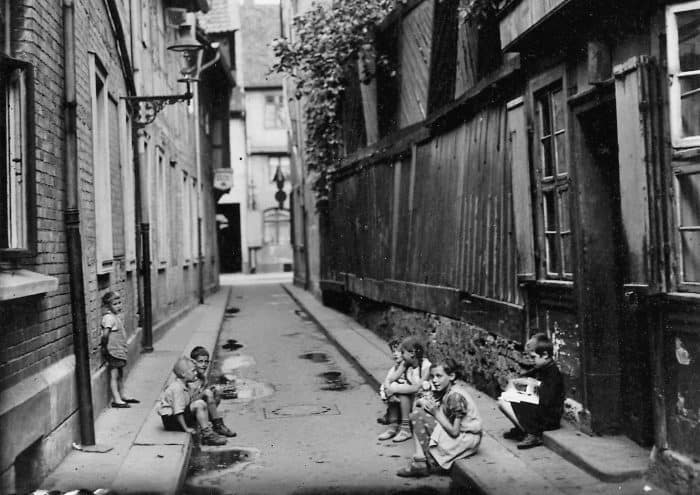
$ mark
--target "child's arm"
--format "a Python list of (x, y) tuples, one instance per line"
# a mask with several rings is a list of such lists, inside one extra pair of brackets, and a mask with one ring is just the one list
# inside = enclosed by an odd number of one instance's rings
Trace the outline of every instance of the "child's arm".
[(411, 369), (409, 369), (406, 374), (408, 382), (404, 383), (391, 382), (389, 389), (391, 393), (398, 394), (414, 394), (422, 389), (422, 385), (423, 381), (419, 379), (414, 379), (417, 377), (412, 377)]
[(451, 437), (456, 438), (460, 433), (461, 424), (464, 416), (457, 416), (452, 423), (449, 420), (443, 412), (441, 407), (434, 404), (429, 404), (425, 403), (423, 407), (427, 413), (433, 415), (435, 419)]
[(176, 418), (182, 429), (187, 433), (188, 433), (192, 434), (196, 432), (196, 430), (192, 428), (191, 428), (186, 424), (183, 413), (180, 413), (175, 415)]

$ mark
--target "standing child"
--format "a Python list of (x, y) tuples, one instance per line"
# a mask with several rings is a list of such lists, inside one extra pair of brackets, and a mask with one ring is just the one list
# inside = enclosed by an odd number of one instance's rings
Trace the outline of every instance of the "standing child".
[(123, 371), (127, 363), (128, 350), (126, 333), (122, 322), (118, 315), (121, 301), (119, 294), (115, 292), (109, 291), (103, 295), (102, 302), (105, 312), (101, 321), (101, 341), (102, 351), (107, 361), (110, 383), (110, 389), (113, 399), (111, 406), (117, 408), (129, 408), (131, 403), (140, 403), (135, 399), (125, 397), (123, 389)]
[[(518, 449), (527, 449), (541, 445), (543, 431), (559, 428), (565, 397), (565, 390), (562, 376), (553, 358), (553, 345), (550, 339), (544, 334), (536, 334), (526, 344), (525, 349), (534, 363), (534, 368), (520, 378), (533, 378), (539, 381), (538, 393), (539, 399), (537, 404), (525, 402), (511, 402), (501, 397), (498, 401), (499, 408), (515, 426), (510, 430), (502, 435), (507, 439), (519, 440)], [(520, 379), (514, 379), (514, 383)]]
[(424, 347), (421, 341), (416, 337), (407, 337), (401, 342), (400, 347), (404, 364), (406, 381), (402, 383), (395, 381), (391, 383), (389, 387), (384, 390), (387, 397), (397, 396), (399, 400), (401, 424), (392, 439), (393, 442), (402, 442), (412, 438), (409, 416), (413, 407), (416, 395), (419, 391), (428, 389), (430, 386), (429, 381), (431, 361), (424, 357)]
[(214, 431), (218, 434), (225, 437), (235, 437), (236, 433), (232, 431), (224, 424), (222, 416), (218, 409), (220, 398), (221, 388), (217, 385), (210, 385), (208, 381), (207, 370), (210, 363), (210, 354), (203, 346), (197, 346), (191, 351), (190, 356), (195, 364), (196, 380), (189, 384), (192, 394), (192, 400), (202, 399), (206, 402), (210, 419), (211, 419)]
[(196, 433), (195, 426), (199, 426), (202, 445), (223, 445), (227, 443), (226, 438), (216, 433), (213, 429), (209, 420), (208, 406), (204, 400), (200, 399), (192, 400), (191, 391), (188, 384), (197, 380), (194, 362), (189, 358), (183, 356), (177, 360), (173, 369), (176, 379), (171, 382), (162, 393), (159, 399), (157, 410), (166, 431), (183, 431), (191, 434)]
[(420, 399), (416, 402), (416, 408), (411, 415), (411, 421), (414, 432), (415, 453), (409, 466), (398, 471), (397, 475), (404, 477), (417, 477), (428, 476), (431, 472), (443, 473), (451, 467), (455, 460), (466, 458), (477, 452), (482, 436), (482, 424), (477, 408), (462, 379), (461, 367), (452, 359), (448, 358), (431, 367), (431, 379), (434, 390), (434, 396)]

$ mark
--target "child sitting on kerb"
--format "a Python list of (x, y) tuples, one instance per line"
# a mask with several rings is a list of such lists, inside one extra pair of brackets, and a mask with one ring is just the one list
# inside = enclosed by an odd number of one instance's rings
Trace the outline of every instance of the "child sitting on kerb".
[(157, 410), (166, 431), (182, 431), (192, 434), (197, 433), (195, 426), (199, 428), (201, 445), (223, 445), (227, 443), (227, 439), (214, 431), (210, 422), (208, 408), (206, 402), (201, 399), (193, 400), (188, 384), (196, 380), (195, 364), (191, 359), (183, 356), (176, 361), (173, 369), (176, 379), (171, 382), (162, 393), (159, 399)]
[(503, 438), (519, 441), (517, 448), (527, 449), (542, 445), (543, 431), (558, 429), (563, 411), (565, 392), (562, 375), (553, 358), (553, 344), (546, 334), (539, 333), (530, 338), (525, 347), (525, 353), (533, 360), (533, 368), (516, 379), (511, 380), (506, 390), (498, 400), (498, 407), (514, 425), (512, 429), (503, 434)]

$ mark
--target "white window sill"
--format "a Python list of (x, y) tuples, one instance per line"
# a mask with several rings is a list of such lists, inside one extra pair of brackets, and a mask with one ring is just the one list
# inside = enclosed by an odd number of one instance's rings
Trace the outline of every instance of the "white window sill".
[(54, 277), (48, 276), (27, 270), (23, 269), (18, 270), (4, 271), (0, 271), (0, 301), (10, 300), (55, 291), (58, 287), (58, 279)]

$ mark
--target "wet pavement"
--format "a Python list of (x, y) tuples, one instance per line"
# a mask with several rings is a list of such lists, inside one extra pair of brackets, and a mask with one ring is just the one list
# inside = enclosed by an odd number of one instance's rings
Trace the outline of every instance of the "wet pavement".
[(186, 494), (371, 494), (446, 494), (450, 492), (448, 477), (433, 476), (417, 480), (399, 478), (394, 473), (407, 463), (413, 448), (412, 441), (397, 444), (375, 440), (384, 428), (375, 421), (384, 411), (376, 393), (278, 284), (235, 286), (230, 301), (240, 311), (227, 313), (212, 362), (211, 380), (223, 385), (229, 392), (220, 407), (226, 423), (239, 434), (222, 447), (200, 447), (193, 451), (184, 490)]

